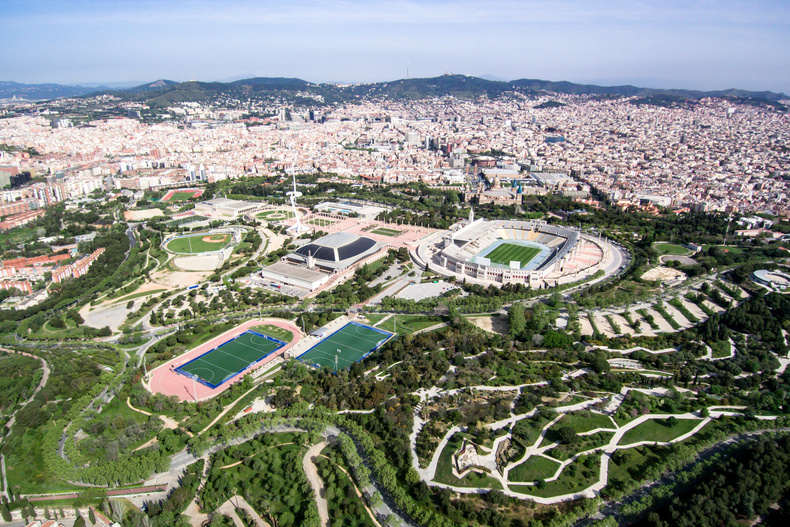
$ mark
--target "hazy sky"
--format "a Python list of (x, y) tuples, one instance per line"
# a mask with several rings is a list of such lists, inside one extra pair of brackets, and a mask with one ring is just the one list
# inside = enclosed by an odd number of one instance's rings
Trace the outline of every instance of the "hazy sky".
[(363, 82), (405, 78), (408, 64), (411, 77), (430, 77), (448, 72), (507, 79), (530, 78), (670, 88), (723, 89), (729, 87), (790, 92), (790, 0), (645, 0), (449, 1), (427, 0), (291, 0), (229, 0), (209, 2), (192, 0), (124, 1), (102, 0), (0, 0), (0, 31), (3, 53), (0, 62), (0, 80), (34, 83), (146, 82), (161, 78), (176, 80), (222, 80), (247, 76), (288, 76), (316, 82)]

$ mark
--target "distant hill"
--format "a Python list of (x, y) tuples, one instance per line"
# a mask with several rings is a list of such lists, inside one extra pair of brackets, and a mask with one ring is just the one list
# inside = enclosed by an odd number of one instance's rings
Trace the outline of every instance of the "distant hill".
[(54, 84), (29, 85), (0, 81), (0, 98), (18, 97), (33, 100), (92, 95), (98, 93), (108, 93), (129, 101), (137, 101), (159, 107), (189, 101), (206, 101), (223, 95), (243, 98), (272, 97), (302, 105), (317, 105), (338, 102), (350, 102), (374, 98), (386, 98), (396, 100), (416, 100), (434, 97), (451, 96), (465, 99), (482, 97), (495, 98), (511, 93), (520, 93), (525, 95), (570, 94), (615, 97), (637, 97), (640, 104), (682, 104), (688, 100), (695, 100), (705, 97), (729, 97), (737, 104), (751, 104), (783, 110), (787, 108), (775, 102), (789, 97), (785, 94), (766, 91), (756, 92), (734, 89), (712, 91), (642, 88), (630, 85), (604, 86), (534, 79), (520, 79), (512, 81), (493, 80), (462, 75), (449, 74), (431, 78), (411, 78), (386, 82), (346, 85), (332, 84), (316, 84), (297, 78), (257, 77), (227, 82), (206, 82), (192, 81), (180, 83), (167, 80), (161, 80), (126, 89), (107, 89), (79, 86), (66, 86)]
[(105, 86), (99, 87), (71, 86), (55, 84), (25, 84), (8, 81), (0, 81), (0, 99), (9, 99), (14, 98), (34, 101), (67, 97), (81, 96), (89, 93), (109, 89)]

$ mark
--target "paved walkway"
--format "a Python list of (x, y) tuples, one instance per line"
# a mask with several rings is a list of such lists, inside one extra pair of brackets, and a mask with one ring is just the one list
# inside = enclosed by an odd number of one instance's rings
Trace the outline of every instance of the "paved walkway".
[(255, 527), (272, 527), (269, 523), (264, 520), (260, 516), (246, 501), (243, 497), (237, 496), (232, 496), (216, 510), (222, 514), (228, 516), (233, 520), (236, 527), (246, 527), (244, 523), (239, 516), (236, 511), (240, 509), (245, 511), (249, 517), (253, 519)]
[(328, 503), (325, 497), (325, 491), (323, 482), (319, 476), (317, 470), (314, 460), (328, 444), (326, 440), (311, 447), (306, 453), (303, 459), (303, 467), (315, 495), (316, 502), (321, 523), (323, 527), (329, 527), (329, 523)]

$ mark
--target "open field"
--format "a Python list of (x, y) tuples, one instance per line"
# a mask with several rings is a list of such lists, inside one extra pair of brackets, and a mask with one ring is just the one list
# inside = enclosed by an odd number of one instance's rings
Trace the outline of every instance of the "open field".
[(690, 250), (680, 245), (669, 243), (653, 243), (653, 249), (660, 255), (686, 255), (690, 253)]
[(388, 236), (395, 236), (399, 235), (403, 231), (382, 227), (369, 231), (373, 234)]
[(351, 322), (341, 328), (309, 349), (297, 358), (302, 361), (320, 367), (328, 367), (333, 370), (345, 369), (365, 357), (383, 344), (391, 337), (392, 333), (360, 324)]
[(646, 441), (663, 442), (667, 442), (689, 432), (701, 423), (695, 419), (677, 419), (675, 426), (670, 426), (667, 419), (650, 419), (630, 430), (624, 434), (619, 444), (624, 445)]
[(553, 477), (560, 465), (560, 463), (542, 456), (533, 455), (523, 462), (510, 470), (509, 477), (509, 481), (529, 483)]
[(531, 247), (509, 243), (504, 243), (495, 249), (485, 257), (493, 263), (505, 265), (509, 265), (511, 261), (519, 261), (522, 268), (541, 252), (540, 248)]
[(223, 248), (229, 244), (231, 239), (231, 234), (204, 234), (189, 235), (173, 239), (167, 242), (165, 248), (169, 251), (181, 254), (197, 254), (207, 252), (217, 251)]

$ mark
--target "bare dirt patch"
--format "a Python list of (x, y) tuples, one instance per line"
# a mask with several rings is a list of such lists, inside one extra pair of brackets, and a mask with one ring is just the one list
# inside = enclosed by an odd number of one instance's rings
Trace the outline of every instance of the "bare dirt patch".
[(686, 279), (686, 274), (681, 271), (665, 267), (657, 267), (648, 271), (642, 275), (642, 280), (653, 281), (657, 281), (684, 280)]
[(504, 335), (508, 333), (508, 326), (505, 318), (497, 316), (489, 317), (469, 317), (468, 320), (476, 326), (488, 332)]

